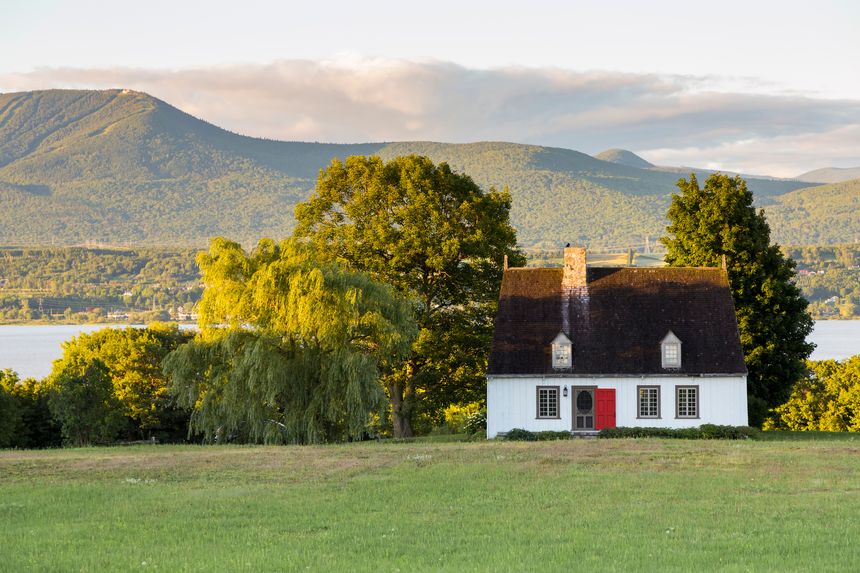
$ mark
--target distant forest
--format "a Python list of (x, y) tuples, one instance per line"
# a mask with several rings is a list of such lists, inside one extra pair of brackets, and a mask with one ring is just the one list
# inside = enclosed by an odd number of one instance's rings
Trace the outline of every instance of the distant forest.
[[(196, 249), (98, 249), (78, 247), (54, 247), (36, 248), (0, 247), (0, 323), (49, 322), (81, 323), (86, 322), (144, 323), (156, 320), (192, 320), (202, 289), (199, 271), (195, 262)], [(840, 245), (814, 246), (789, 246), (782, 248), (797, 264), (797, 282), (810, 303), (813, 318), (860, 318), (860, 243)], [(597, 265), (627, 265), (631, 260), (638, 266), (652, 266), (660, 262), (660, 253), (648, 255), (632, 251), (615, 255), (594, 253), (591, 260)], [(530, 264), (539, 266), (560, 264), (561, 249), (532, 249), (526, 251)]]
[(196, 249), (179, 250), (145, 249), (128, 250), (73, 248), (22, 248), (0, 247), (0, 322), (8, 323), (37, 321), (142, 323), (157, 320), (188, 318), (202, 293), (199, 271), (195, 261)]

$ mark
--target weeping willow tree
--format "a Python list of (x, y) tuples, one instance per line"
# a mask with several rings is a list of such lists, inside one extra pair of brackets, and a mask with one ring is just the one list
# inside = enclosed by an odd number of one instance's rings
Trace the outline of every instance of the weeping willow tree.
[(249, 255), (235, 242), (215, 238), (208, 251), (198, 257), (205, 288), (200, 304), (200, 333), (196, 339), (172, 352), (164, 362), (165, 373), (171, 378), (171, 390), (179, 405), (192, 409), (190, 431), (201, 432), (211, 441), (235, 437), (246, 441), (273, 443), (315, 443), (361, 437), (372, 414), (380, 411), (385, 399), (380, 381), (380, 369), (396, 364), (406, 355), (417, 332), (410, 304), (388, 286), (374, 281), (365, 274), (348, 270), (334, 263), (319, 263), (308, 247), (287, 240), (279, 245), (264, 239)]

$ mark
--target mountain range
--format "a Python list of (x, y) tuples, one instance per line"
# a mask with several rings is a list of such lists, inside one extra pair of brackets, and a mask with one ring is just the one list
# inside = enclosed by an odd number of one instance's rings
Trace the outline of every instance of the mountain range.
[[(0, 244), (81, 244), (203, 246), (211, 236), (224, 235), (250, 245), (263, 236), (282, 238), (294, 228), (293, 207), (311, 194), (319, 171), (335, 157), (375, 154), (387, 159), (404, 154), (422, 154), (466, 173), (484, 187), (509, 188), (513, 199), (512, 220), (523, 246), (581, 243), (598, 248), (622, 248), (654, 239), (665, 231), (665, 213), (678, 178), (695, 171), (701, 182), (708, 174), (707, 170), (655, 166), (627, 150), (609, 150), (594, 157), (568, 149), (499, 142), (457, 144), (418, 142), (343, 144), (274, 141), (237, 135), (187, 114), (148, 94), (126, 90), (49, 90), (0, 95)], [(797, 243), (851, 242), (860, 231), (860, 218), (852, 216), (860, 201), (860, 180), (810, 187), (810, 180), (747, 177), (748, 184), (767, 213), (777, 241)], [(829, 170), (819, 182), (827, 183), (837, 171)], [(844, 176), (860, 175), (851, 170), (841, 170)]]

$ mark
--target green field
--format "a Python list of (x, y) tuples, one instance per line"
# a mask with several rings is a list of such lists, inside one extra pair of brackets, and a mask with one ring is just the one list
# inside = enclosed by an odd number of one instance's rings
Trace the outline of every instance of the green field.
[(7, 571), (602, 571), (856, 571), (860, 557), (860, 440), (738, 441), (637, 440), (581, 440), (550, 442), (368, 443), (316, 447), (165, 446), (0, 452), (0, 570)]

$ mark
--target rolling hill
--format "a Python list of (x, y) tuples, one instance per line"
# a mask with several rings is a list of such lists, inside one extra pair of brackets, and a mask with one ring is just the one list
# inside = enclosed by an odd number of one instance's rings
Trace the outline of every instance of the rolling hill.
[(800, 181), (812, 183), (837, 183), (856, 179), (860, 179), (860, 167), (852, 168), (823, 168), (803, 173), (795, 178)]
[[(509, 187), (513, 198), (512, 218), (523, 245), (585, 243), (593, 247), (628, 246), (660, 235), (665, 227), (664, 215), (679, 175), (677, 171), (624, 164), (636, 162), (619, 149), (609, 162), (573, 150), (498, 142), (459, 144), (420, 142), (336, 144), (273, 141), (237, 135), (193, 117), (147, 94), (125, 90), (89, 91), (55, 90), (0, 94), (0, 244), (76, 244), (98, 242), (116, 245), (204, 246), (212, 235), (225, 235), (249, 245), (262, 236), (283, 237), (293, 230), (293, 206), (311, 194), (318, 171), (334, 158), (357, 154), (377, 154), (385, 158), (411, 153), (424, 154), (469, 174), (482, 186)], [(749, 179), (749, 185), (767, 208), (789, 209), (779, 201), (785, 194), (809, 186), (795, 180)], [(775, 237), (814, 237), (815, 220), (795, 221), (786, 215), (775, 228)], [(843, 232), (860, 232), (860, 221), (845, 221)], [(839, 203), (846, 189), (821, 195)]]
[(646, 169), (654, 166), (654, 165), (630, 151), (621, 149), (610, 149), (594, 155), (594, 157), (601, 160), (622, 165)]

